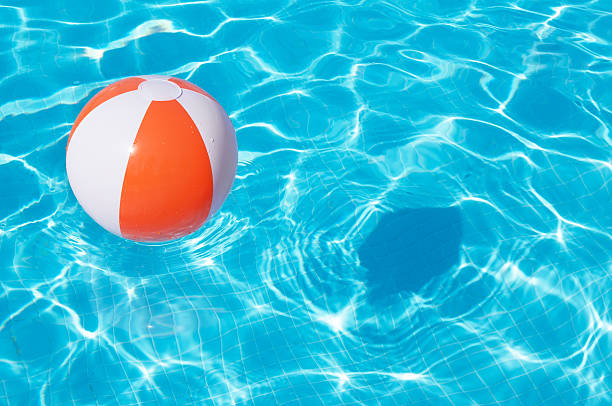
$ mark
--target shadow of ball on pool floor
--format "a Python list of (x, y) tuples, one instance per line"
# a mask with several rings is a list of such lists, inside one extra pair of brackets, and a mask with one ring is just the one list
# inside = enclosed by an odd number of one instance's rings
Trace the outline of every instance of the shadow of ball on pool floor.
[(462, 220), (459, 208), (451, 207), (448, 208), (427, 208), (405, 209), (383, 215), (377, 225), (358, 250), (361, 265), (367, 269), (366, 278), (370, 300), (374, 303), (382, 303), (392, 299), (394, 295), (403, 292), (417, 292), (433, 278), (446, 272), (458, 262), (462, 235)]

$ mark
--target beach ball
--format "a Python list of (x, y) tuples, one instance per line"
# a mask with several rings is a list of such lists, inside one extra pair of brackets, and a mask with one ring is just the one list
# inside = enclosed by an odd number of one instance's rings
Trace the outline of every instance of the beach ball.
[(235, 132), (230, 119), (217, 101), (201, 88), (187, 81), (167, 76), (140, 76), (120, 80), (104, 88), (89, 101), (77, 117), (70, 133), (66, 150), (66, 166), (69, 183), (78, 201), (88, 215), (105, 229), (121, 237), (136, 241), (155, 242), (177, 239), (195, 231), (220, 208), (229, 193), (235, 177), (237, 162), (237, 146)]

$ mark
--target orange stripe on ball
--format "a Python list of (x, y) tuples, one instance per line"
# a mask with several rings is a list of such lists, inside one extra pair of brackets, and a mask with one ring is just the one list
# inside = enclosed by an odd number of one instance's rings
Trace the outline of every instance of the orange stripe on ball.
[(174, 239), (197, 230), (205, 221), (209, 213), (213, 192), (213, 181), (210, 161), (205, 145), (197, 128), (192, 119), (177, 101), (153, 101), (149, 107), (137, 134), (128, 163), (122, 187), (119, 222), (122, 235), (127, 238), (139, 241), (157, 241)]
[(74, 132), (83, 119), (94, 109), (106, 101), (114, 97), (127, 92), (137, 90), (139, 84), (145, 80), (141, 78), (133, 77), (120, 80), (104, 88), (98, 93), (86, 104), (77, 117), (70, 132), (68, 142), (66, 148), (67, 148)]

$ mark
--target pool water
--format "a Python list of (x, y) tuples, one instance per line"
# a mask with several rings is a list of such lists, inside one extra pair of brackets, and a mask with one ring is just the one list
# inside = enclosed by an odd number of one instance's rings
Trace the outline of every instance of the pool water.
[[(401, 1), (195, 1), (185, 2), (0, 0), (0, 405), (604, 405), (612, 403), (612, 134), (612, 1), (433, 0)], [(187, 79), (210, 92), (226, 109), (236, 129), (239, 149), (238, 173), (232, 192), (218, 214), (198, 232), (177, 241), (161, 244), (133, 243), (106, 232), (84, 213), (70, 190), (65, 171), (65, 148), (70, 127), (85, 102), (104, 86), (125, 76), (163, 73)]]

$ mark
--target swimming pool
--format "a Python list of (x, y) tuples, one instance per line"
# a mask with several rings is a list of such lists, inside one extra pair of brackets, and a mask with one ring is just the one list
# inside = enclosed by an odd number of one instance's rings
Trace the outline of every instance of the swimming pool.
[[(13, 405), (337, 405), (595, 405), (612, 403), (612, 279), (611, 140), (612, 106), (612, 4), (608, 1), (404, 1), (229, 1), (153, 2), (3, 1), (0, 13), (0, 404)], [(123, 240), (103, 230), (78, 206), (65, 175), (65, 145), (72, 122), (89, 97), (116, 79), (141, 74), (165, 74), (187, 79), (207, 90), (225, 107), (237, 131), (240, 163), (232, 192), (218, 214), (195, 234), (168, 244), (144, 244)]]

